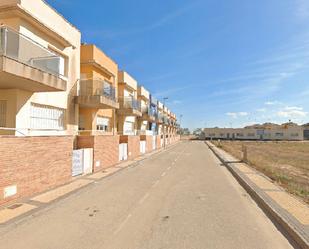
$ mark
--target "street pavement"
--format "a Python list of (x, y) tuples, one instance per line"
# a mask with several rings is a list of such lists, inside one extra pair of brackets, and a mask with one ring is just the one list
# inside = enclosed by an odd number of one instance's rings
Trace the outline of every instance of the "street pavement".
[(204, 143), (196, 141), (188, 141), (180, 143), (164, 152), (156, 154), (136, 164), (75, 192), (68, 196), (50, 204), (46, 208), (35, 213), (30, 217), (0, 233), (0, 249), (7, 249), (179, 249), (240, 248), (292, 248), (288, 241), (255, 203), (229, 172), (217, 159)]

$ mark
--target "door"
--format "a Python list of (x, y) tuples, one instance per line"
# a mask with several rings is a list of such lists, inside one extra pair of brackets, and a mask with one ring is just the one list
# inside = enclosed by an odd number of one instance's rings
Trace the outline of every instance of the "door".
[(153, 150), (156, 150), (156, 136), (153, 136), (152, 139), (152, 146)]
[(140, 152), (141, 154), (145, 154), (146, 152), (146, 141), (140, 141)]
[(127, 160), (128, 156), (127, 154), (129, 153), (127, 153), (128, 149), (128, 144), (126, 143), (121, 143), (123, 144), (119, 144), (119, 161), (122, 161)]
[(93, 149), (91, 148), (86, 148), (88, 149), (83, 149), (83, 173), (86, 174), (91, 174), (93, 171)]
[(76, 176), (83, 174), (83, 151), (82, 149), (80, 150), (73, 150), (72, 167), (72, 175), (73, 177)]

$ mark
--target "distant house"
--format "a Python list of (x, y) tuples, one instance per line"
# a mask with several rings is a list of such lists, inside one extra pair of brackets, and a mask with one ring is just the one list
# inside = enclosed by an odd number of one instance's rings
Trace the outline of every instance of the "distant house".
[(309, 125), (301, 126), (295, 123), (289, 122), (280, 125), (272, 123), (256, 124), (242, 128), (205, 128), (204, 131), (206, 140), (207, 139), (246, 140), (268, 140), (285, 141), (301, 141), (307, 139), (309, 140)]

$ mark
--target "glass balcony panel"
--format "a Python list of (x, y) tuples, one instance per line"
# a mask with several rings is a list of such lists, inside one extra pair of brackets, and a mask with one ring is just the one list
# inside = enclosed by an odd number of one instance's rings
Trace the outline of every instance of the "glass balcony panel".
[(6, 27), (0, 27), (0, 54), (25, 64), (41, 70), (48, 73), (58, 76), (64, 75), (64, 59), (60, 56), (51, 51), (29, 38), (23, 35)]
[(86, 79), (84, 80), (80, 80), (80, 96), (104, 96), (114, 101), (117, 101), (116, 96), (116, 89), (109, 83), (103, 80), (90, 79)]

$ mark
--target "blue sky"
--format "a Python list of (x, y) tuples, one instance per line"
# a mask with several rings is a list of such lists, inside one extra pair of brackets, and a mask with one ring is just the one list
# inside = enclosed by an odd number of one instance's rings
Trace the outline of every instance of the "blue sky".
[(119, 64), (120, 68), (126, 70), (159, 99), (169, 97), (167, 104), (177, 115), (183, 114), (182, 126), (193, 128), (208, 126), (237, 127), (253, 123), (270, 122), (285, 122), (290, 120), (301, 123), (309, 122), (309, 0), (303, 0), (186, 0), (153, 1), (147, 0), (115, 0), (111, 1), (93, 0), (88, 2), (75, 0), (49, 0), (48, 2), (61, 13), (81, 31), (83, 42), (93, 43), (101, 48)]

